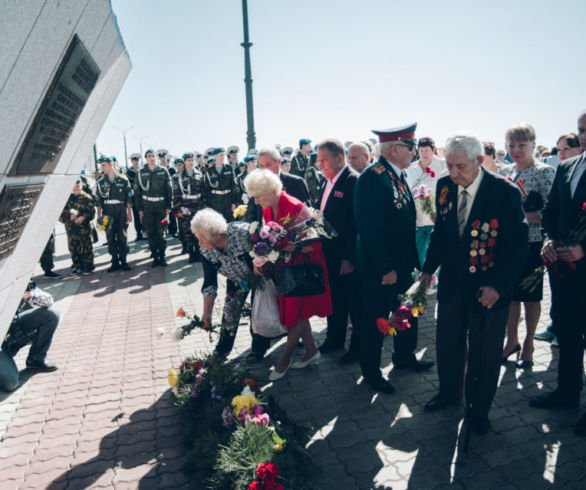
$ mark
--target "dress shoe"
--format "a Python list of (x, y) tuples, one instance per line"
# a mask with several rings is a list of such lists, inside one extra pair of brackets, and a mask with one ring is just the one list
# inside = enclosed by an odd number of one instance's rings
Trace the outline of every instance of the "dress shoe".
[(533, 361), (531, 360), (525, 360), (521, 359), (516, 363), (516, 367), (519, 369), (529, 369), (533, 367)]
[(370, 385), (375, 391), (387, 394), (392, 394), (395, 392), (395, 388), (393, 386), (389, 381), (381, 377), (377, 380), (366, 380), (366, 383)]
[(132, 268), (126, 262), (122, 262), (120, 265), (120, 269), (124, 271), (130, 271)]
[(112, 262), (112, 264), (107, 270), (108, 274), (109, 273), (116, 271), (120, 269), (120, 265), (119, 265), (118, 261), (114, 261), (116, 262)]
[(575, 427), (574, 428), (574, 433), (578, 435), (583, 437), (586, 436), (586, 414), (584, 414), (577, 423)]
[(470, 418), (470, 425), (473, 432), (478, 435), (484, 435), (490, 430), (491, 426), (488, 417), (483, 417), (479, 418)]
[(529, 403), (531, 407), (544, 409), (561, 408), (576, 408), (579, 404), (579, 400), (578, 396), (572, 397), (564, 395), (557, 390), (540, 395), (531, 399)]
[(51, 278), (60, 278), (61, 276), (61, 275), (53, 271), (47, 271), (44, 273), (44, 277)]
[(342, 365), (346, 365), (354, 363), (359, 362), (359, 356), (357, 353), (351, 352), (350, 351), (346, 353), (340, 358), (339, 363)]
[(278, 380), (284, 377), (291, 366), (291, 364), (289, 364), (285, 370), (281, 372), (276, 371), (273, 366), (273, 370), (270, 372), (269, 376), (269, 380), (274, 381)]
[(434, 361), (423, 361), (425, 360), (420, 361), (413, 357), (409, 362), (395, 363), (394, 368), (399, 370), (408, 369), (418, 372), (425, 371), (429, 369), (434, 366)]
[(321, 352), (317, 349), (315, 354), (305, 361), (298, 361), (294, 362), (289, 366), (293, 369), (301, 369), (306, 367), (311, 363), (314, 361), (318, 360), (321, 356)]
[(26, 366), (27, 369), (32, 370), (39, 372), (52, 372), (57, 370), (59, 368), (55, 365), (44, 361), (28, 361), (27, 359)]
[(334, 344), (331, 342), (326, 341), (319, 347), (319, 351), (323, 354), (334, 352), (342, 349), (345, 347), (342, 345), (338, 346)]
[(156, 267), (160, 265), (159, 259), (155, 258), (154, 257), (152, 264), (151, 262), (151, 267)]
[(159, 265), (162, 266), (166, 266), (169, 264), (166, 261), (164, 256), (162, 256), (159, 260)]
[(263, 359), (264, 357), (264, 353), (262, 352), (252, 351), (247, 355), (246, 360), (249, 361), (258, 361)]
[(503, 352), (502, 360), (502, 364), (506, 364), (510, 356), (521, 351), (521, 347), (520, 344), (517, 344), (517, 346), (507, 354), (505, 355)]
[(434, 411), (441, 410), (450, 406), (457, 404), (459, 400), (446, 397), (438, 394), (429, 400), (424, 406), (424, 410), (428, 412), (432, 412)]

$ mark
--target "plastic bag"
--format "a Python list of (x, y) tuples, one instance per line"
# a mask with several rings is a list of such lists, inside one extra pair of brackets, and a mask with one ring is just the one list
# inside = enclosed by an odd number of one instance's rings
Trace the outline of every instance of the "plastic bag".
[(263, 279), (264, 287), (256, 289), (252, 309), (252, 329), (254, 333), (271, 338), (283, 335), (288, 330), (280, 324), (279, 294), (275, 285), (272, 279), (267, 280)]

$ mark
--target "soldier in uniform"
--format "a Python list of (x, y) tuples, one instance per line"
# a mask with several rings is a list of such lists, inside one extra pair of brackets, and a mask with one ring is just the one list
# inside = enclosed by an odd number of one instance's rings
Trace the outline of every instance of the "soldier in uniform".
[(303, 178), (306, 170), (309, 164), (310, 156), (312, 149), (310, 144), (312, 140), (304, 138), (299, 140), (299, 149), (295, 156), (294, 155), (291, 161), (291, 168), (290, 173), (299, 177)]
[(196, 212), (204, 207), (204, 185), (203, 174), (198, 170), (194, 168), (194, 154), (190, 152), (183, 154), (184, 169), (181, 173), (177, 173), (173, 178), (174, 200), (174, 207), (178, 215), (179, 226), (182, 231), (185, 246), (189, 255), (189, 263), (197, 262), (199, 258), (199, 244), (191, 229), (191, 221)]
[[(188, 253), (188, 251), (184, 236), (183, 230), (179, 221), (179, 209), (175, 207), (175, 199), (174, 202), (170, 217), (172, 217), (177, 223), (177, 237), (182, 244), (182, 248), (180, 254)], [(173, 163), (176, 173), (171, 176), (173, 184), (174, 194), (174, 199), (176, 196), (175, 185), (174, 181), (177, 176), (183, 172), (185, 167), (183, 158), (175, 158)]]
[(229, 164), (224, 163), (225, 150), (222, 148), (215, 148), (212, 153), (215, 161), (209, 165), (204, 175), (205, 190), (205, 194), (204, 198), (207, 206), (222, 214), (228, 223), (233, 220), (233, 212), (240, 199), (240, 193), (236, 181), (233, 169)]
[[(158, 149), (157, 154), (161, 167), (164, 167), (168, 171), (170, 176), (172, 177), (176, 174), (176, 170), (171, 164), (171, 157), (169, 151), (165, 149)], [(178, 228), (177, 223), (177, 219), (171, 213), (168, 218), (168, 234), (176, 237)]]
[(105, 229), (108, 243), (108, 251), (111, 256), (111, 265), (106, 272), (113, 272), (120, 269), (126, 271), (132, 270), (126, 260), (128, 250), (127, 237), (127, 228), (132, 219), (131, 205), (132, 199), (132, 190), (126, 177), (117, 175), (111, 160), (107, 157), (101, 157), (99, 161), (104, 175), (96, 182), (96, 196), (98, 221), (104, 216), (108, 217), (108, 222)]
[[(414, 135), (416, 124), (384, 131), (373, 131), (380, 139), (380, 156), (378, 163), (365, 169), (358, 179), (354, 194), (354, 210), (358, 234), (357, 243), (357, 260), (363, 284), (363, 296), (360, 348), (360, 363), (365, 381), (379, 392), (394, 393), (394, 388), (382, 375), (380, 368), (383, 335), (378, 329), (376, 323), (378, 318), (386, 318), (399, 306), (398, 295), (405, 292), (413, 282), (412, 275), (414, 268), (419, 266), (415, 242), (416, 212), (413, 198), (405, 180), (404, 171), (411, 162), (415, 146)], [(399, 332), (394, 340), (393, 361), (396, 369), (411, 369), (417, 371), (428, 369), (434, 364), (429, 361), (418, 361), (414, 356), (417, 340), (417, 318), (411, 318), (411, 328)]]
[[(134, 189), (137, 174), (140, 168), (141, 156), (139, 153), (133, 153), (130, 157), (132, 167), (126, 170), (126, 176), (132, 189)], [(142, 225), (138, 209), (132, 201), (132, 210), (134, 227), (136, 232), (136, 241), (143, 240), (142, 231)]]
[(288, 158), (286, 159), (291, 160), (294, 152), (294, 149), (288, 145), (281, 150), (281, 154), (283, 158)]
[(82, 191), (82, 182), (79, 178), (74, 185), (72, 193), (69, 198), (59, 219), (65, 226), (70, 254), (72, 259), (72, 274), (77, 274), (90, 275), (94, 268), (94, 258), (91, 231), (91, 222), (95, 215), (94, 202), (91, 196)]
[(227, 154), (228, 162), (232, 167), (235, 171), (237, 169), (238, 163), (238, 159), (239, 147), (237, 146), (231, 146), (227, 148)]
[(317, 165), (317, 153), (313, 151), (310, 155), (310, 162), (305, 174), (305, 179), (309, 192), (311, 206), (317, 209), (319, 208), (319, 203), (320, 191), (325, 178), (323, 172)]
[(139, 211), (142, 221), (143, 228), (146, 232), (153, 258), (152, 268), (159, 265), (166, 266), (165, 256), (166, 240), (164, 233), (164, 222), (171, 210), (173, 193), (171, 178), (167, 169), (156, 164), (156, 155), (154, 150), (150, 149), (145, 152), (147, 163), (138, 173), (134, 189), (134, 201)]
[(194, 168), (200, 171), (202, 171), (203, 167), (204, 167), (205, 163), (204, 155), (198, 151), (195, 151), (194, 154), (195, 161), (194, 164)]
[(244, 180), (256, 167), (256, 155), (248, 155), (244, 157), (245, 170), (237, 177), (237, 181), (240, 191), (241, 202), (244, 204), (248, 204), (249, 198), (244, 185)]

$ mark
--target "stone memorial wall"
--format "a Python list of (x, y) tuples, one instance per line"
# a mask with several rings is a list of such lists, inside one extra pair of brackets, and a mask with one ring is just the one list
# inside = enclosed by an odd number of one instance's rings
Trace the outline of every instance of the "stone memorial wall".
[(27, 284), (80, 171), (92, 151), (92, 147), (131, 68), (130, 60), (119, 31), (109, 0), (0, 0), (0, 144), (0, 340), (4, 337)]

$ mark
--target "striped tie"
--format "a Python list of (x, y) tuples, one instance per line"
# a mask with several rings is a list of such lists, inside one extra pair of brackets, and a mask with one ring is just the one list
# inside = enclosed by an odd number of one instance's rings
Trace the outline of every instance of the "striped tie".
[(466, 223), (467, 219), (466, 215), (468, 200), (468, 194), (466, 190), (463, 190), (460, 194), (460, 200), (458, 208), (457, 216), (458, 222), (459, 235), (462, 236)]

